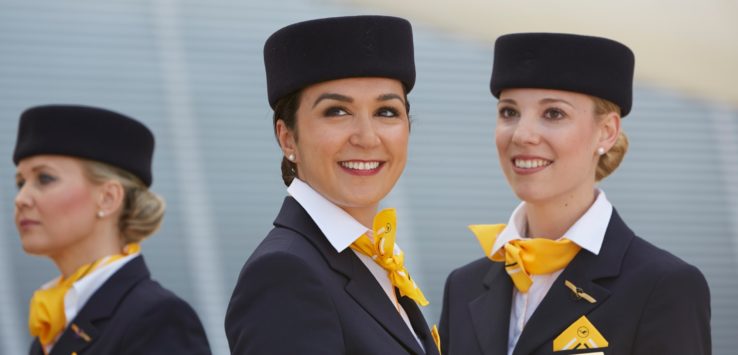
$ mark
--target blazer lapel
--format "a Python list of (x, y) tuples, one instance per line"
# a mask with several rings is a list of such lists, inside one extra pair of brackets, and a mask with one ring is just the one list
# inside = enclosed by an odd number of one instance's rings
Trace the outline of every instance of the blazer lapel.
[(62, 354), (79, 353), (96, 341), (104, 329), (106, 319), (110, 318), (114, 313), (118, 305), (130, 288), (150, 275), (142, 256), (138, 256), (122, 267), (101, 286), (91, 297), (63, 333), (52, 349), (51, 355)]
[(489, 355), (507, 355), (507, 350), (510, 314), (512, 299), (512, 283), (504, 269), (502, 263), (491, 263), (491, 267), (483, 281), (486, 291), (468, 304), (474, 330), (483, 353)]
[[(556, 280), (524, 328), (514, 350), (513, 355), (529, 354), (546, 342), (551, 342), (572, 323), (580, 317), (589, 313), (595, 309), (609, 297), (610, 291), (596, 283), (598, 279), (616, 276), (620, 273), (622, 259), (633, 236), (632, 232), (623, 222), (614, 209), (599, 255), (595, 255), (585, 250), (581, 250)], [(568, 280), (594, 298), (597, 302), (591, 303), (576, 296), (564, 283)]]
[(425, 354), (430, 355), (434, 355), (438, 354), (438, 349), (432, 336), (430, 333), (430, 329), (420, 309), (415, 301), (408, 297), (404, 296), (400, 296), (399, 291), (395, 287), (396, 294), (399, 301), (406, 313), (415, 333), (425, 348)]
[(345, 289), (347, 293), (396, 339), (410, 352), (417, 354), (423, 354), (422, 350), (412, 334), (372, 274), (353, 252), (348, 248), (339, 253), (332, 246), (309, 215), (293, 197), (286, 197), (283, 203), (282, 208), (273, 225), (290, 229), (303, 236), (314, 245), (333, 269), (342, 274), (348, 279)]

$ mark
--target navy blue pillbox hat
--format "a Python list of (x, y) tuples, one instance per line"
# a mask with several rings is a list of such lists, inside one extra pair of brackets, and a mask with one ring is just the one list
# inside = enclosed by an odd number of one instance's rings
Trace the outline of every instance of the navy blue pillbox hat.
[(632, 105), (632, 87), (635, 58), (633, 52), (623, 44), (606, 38), (571, 34), (549, 33), (518, 33), (500, 36), (496, 41), (494, 51), (494, 62), (490, 86), (492, 94), (498, 98), (503, 89), (514, 88), (537, 88), (563, 90), (587, 94), (611, 101), (619, 106), (623, 117), (630, 112)]
[(16, 165), (25, 158), (43, 154), (72, 156), (106, 163), (130, 172), (139, 178), (146, 186), (150, 186), (152, 182), (151, 166), (154, 147), (154, 136), (148, 128), (138, 121), (119, 113), (100, 108), (74, 105), (46, 105), (29, 108), (21, 114), (16, 144), (12, 160)]
[(415, 71), (412, 29), (408, 21), (398, 17), (365, 15), (317, 19), (293, 24), (280, 29), (268, 38), (264, 47), (264, 57), (269, 105), (274, 108), (278, 100), (287, 95), (313, 84), (326, 81), (354, 77), (384, 77), (396, 79), (403, 83), (408, 93), (415, 84)]

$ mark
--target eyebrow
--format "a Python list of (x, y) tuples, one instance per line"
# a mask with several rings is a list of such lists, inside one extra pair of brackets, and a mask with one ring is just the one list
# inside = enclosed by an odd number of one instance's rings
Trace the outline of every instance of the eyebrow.
[[(40, 164), (35, 166), (34, 165), (31, 169), (31, 172), (36, 172), (45, 168), (54, 169), (52, 168), (46, 164)], [(20, 172), (16, 172), (15, 176), (16, 180), (22, 178), (22, 174)]]
[(377, 99), (379, 101), (386, 101), (395, 99), (399, 100), (404, 106), (406, 104), (403, 98), (399, 95), (393, 93), (389, 93), (387, 94), (383, 94), (378, 96)]
[[(328, 99), (333, 100), (350, 103), (354, 102), (353, 98), (343, 95), (335, 93), (324, 93), (319, 96), (315, 101), (313, 105), (313, 109), (320, 101)], [(399, 95), (392, 93), (388, 93), (386, 94), (382, 94), (375, 98), (379, 101), (386, 101), (395, 99), (400, 101), (404, 105), (406, 104), (403, 98)]]
[[(554, 98), (544, 98), (539, 101), (539, 103), (543, 104), (556, 103), (563, 103), (569, 106), (574, 107), (574, 105), (567, 101), (562, 99)], [(516, 104), (516, 101), (512, 99), (501, 99), (498, 101), (498, 105), (504, 103), (512, 104)]]
[(350, 103), (354, 101), (353, 98), (343, 95), (335, 93), (324, 93), (319, 96), (315, 101), (313, 105), (313, 109), (320, 101), (328, 99)]
[(574, 105), (567, 101), (562, 99), (554, 98), (545, 98), (539, 101), (542, 103), (563, 103), (568, 105), (569, 106), (574, 107)]

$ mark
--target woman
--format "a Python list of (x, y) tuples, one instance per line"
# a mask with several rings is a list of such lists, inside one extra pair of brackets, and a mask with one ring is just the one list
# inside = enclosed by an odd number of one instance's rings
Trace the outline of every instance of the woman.
[(626, 46), (608, 39), (566, 34), (528, 33), (501, 36), (496, 42), (491, 91), (499, 100), (495, 137), (501, 167), (513, 191), (522, 201), (506, 225), (470, 225), (488, 256), (453, 271), (447, 280), (441, 322), (443, 354), (710, 354), (710, 310), (708, 285), (699, 270), (676, 257), (636, 236), (626, 225), (596, 184), (615, 170), (623, 158), (628, 146), (620, 121), (631, 109), (634, 56)]
[(54, 262), (61, 274), (34, 293), (30, 307), (29, 328), (34, 340), (29, 354), (210, 354), (208, 342), (198, 317), (188, 304), (152, 280), (140, 250), (139, 243), (158, 229), (164, 213), (164, 201), (147, 189), (152, 183), (151, 166), (154, 143), (154, 136), (144, 125), (124, 115), (99, 108), (81, 106), (49, 105), (29, 108), (21, 116), (13, 161), (17, 165), (16, 180), (18, 191), (15, 201), (15, 220), (24, 250), (29, 254), (46, 256)]
[(283, 153), (282, 170), (288, 193), (271, 231), (246, 262), (240, 274), (227, 311), (225, 326), (232, 354), (438, 354), (437, 348), (416, 302), (424, 306), (427, 302), (404, 268), (402, 251), (394, 244), (395, 232), (394, 209), (383, 210), (375, 217), (380, 201), (390, 192), (405, 167), (410, 126), (406, 94), (412, 89), (415, 79), (411, 25), (406, 20), (380, 16), (354, 16), (314, 20), (290, 25), (274, 33), (266, 42), (264, 51), (269, 101), (274, 111), (274, 130)]

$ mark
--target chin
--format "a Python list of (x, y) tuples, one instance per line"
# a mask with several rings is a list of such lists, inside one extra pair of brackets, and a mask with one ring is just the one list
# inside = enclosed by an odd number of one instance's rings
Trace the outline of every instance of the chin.
[(518, 198), (522, 201), (529, 203), (535, 203), (543, 201), (551, 197), (550, 187), (547, 187), (540, 184), (535, 184), (538, 186), (525, 185), (513, 187), (513, 191)]

